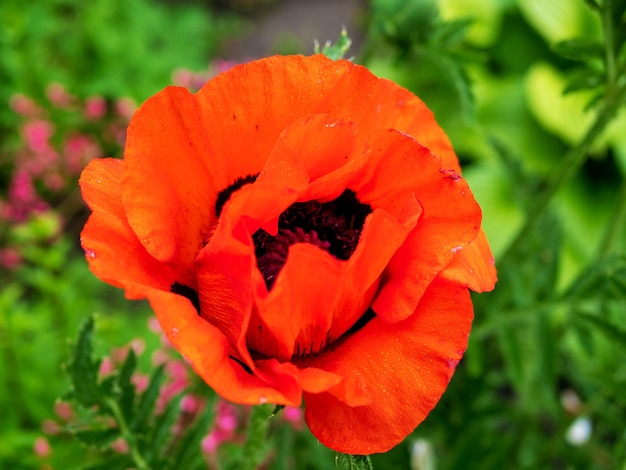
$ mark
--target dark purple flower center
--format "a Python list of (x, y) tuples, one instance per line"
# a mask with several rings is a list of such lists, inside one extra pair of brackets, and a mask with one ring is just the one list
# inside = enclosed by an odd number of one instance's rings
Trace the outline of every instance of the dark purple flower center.
[(346, 190), (339, 197), (327, 202), (320, 202), (315, 200), (295, 203), (290, 206), (280, 215), (278, 223), (278, 233), (274, 237), (261, 228), (253, 234), (257, 264), (265, 280), (268, 290), (272, 287), (278, 274), (287, 260), (289, 246), (298, 243), (311, 243), (341, 260), (348, 260), (357, 247), (360, 236), (366, 217), (371, 211), (371, 206), (359, 202), (354, 191)]
[[(272, 287), (278, 274), (287, 260), (289, 246), (298, 243), (309, 243), (317, 246), (340, 260), (348, 260), (356, 248), (367, 216), (373, 211), (370, 206), (359, 201), (353, 191), (346, 189), (339, 197), (327, 202), (320, 202), (316, 200), (295, 203), (288, 207), (279, 217), (277, 234), (273, 236), (261, 228), (253, 234), (257, 264), (265, 280), (268, 291)], [(216, 202), (215, 213), (219, 217), (224, 206), (232, 194), (247, 184), (254, 183), (259, 174), (241, 177), (219, 193)]]

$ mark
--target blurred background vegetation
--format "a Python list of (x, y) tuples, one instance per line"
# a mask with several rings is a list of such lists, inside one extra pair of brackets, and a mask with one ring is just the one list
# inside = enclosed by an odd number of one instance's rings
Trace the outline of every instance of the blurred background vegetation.
[[(90, 158), (121, 155), (125, 127), (136, 106), (169, 83), (197, 89), (204, 81), (235, 63), (275, 53), (312, 53), (314, 40), (335, 40), (344, 24), (354, 44), (348, 55), (380, 76), (387, 77), (412, 90), (428, 104), (452, 140), (484, 216), (484, 225), (496, 257), (500, 279), (496, 292), (475, 296), (476, 318), (467, 353), (440, 404), (421, 426), (391, 453), (372, 457), (375, 469), (626, 468), (626, 114), (623, 109), (626, 83), (626, 2), (620, 0), (209, 0), (199, 1), (115, 0), (3, 0), (0, 4), (0, 383), (0, 408), (0, 469), (77, 468), (104, 455), (123, 454), (124, 448), (86, 449), (71, 435), (81, 420), (57, 403), (69, 386), (60, 366), (68, 360), (68, 338), (74, 337), (83, 318), (98, 312), (95, 348), (102, 357), (113, 358), (115, 349), (138, 343), (139, 369), (149, 373), (162, 346), (147, 324), (151, 316), (147, 304), (125, 302), (122, 294), (90, 275), (77, 240), (87, 213), (76, 187), (79, 171)], [(293, 420), (275, 428), (267, 468), (336, 469), (335, 458)], [(221, 468), (240, 449), (237, 425), (213, 447), (203, 440), (201, 458), (187, 468)], [(212, 397), (190, 378), (186, 381), (199, 397)], [(246, 410), (219, 415), (237, 417)]]

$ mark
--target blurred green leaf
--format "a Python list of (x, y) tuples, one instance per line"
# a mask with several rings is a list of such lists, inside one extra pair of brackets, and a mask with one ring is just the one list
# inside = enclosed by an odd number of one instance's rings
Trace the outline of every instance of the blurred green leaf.
[(602, 317), (582, 312), (577, 312), (573, 317), (574, 320), (582, 323), (587, 326), (599, 331), (608, 339), (621, 348), (626, 352), (626, 331), (622, 326)]
[(113, 429), (107, 429), (97, 430), (93, 429), (85, 430), (77, 430), (72, 432), (73, 435), (85, 444), (95, 446), (99, 448), (104, 448), (120, 436), (120, 430), (115, 428)]
[(553, 50), (558, 54), (568, 58), (581, 61), (594, 59), (602, 61), (604, 57), (604, 49), (602, 44), (598, 41), (585, 38), (576, 38), (558, 42), (553, 46)]
[(594, 89), (604, 84), (605, 82), (605, 77), (603, 73), (593, 69), (585, 68), (577, 71), (568, 77), (563, 93), (564, 94), (572, 93), (581, 90), (590, 89)]
[(601, 300), (616, 299), (626, 300), (626, 255), (612, 255), (599, 260), (591, 265), (588, 269), (584, 270), (563, 295), (563, 298), (570, 299), (597, 299)]
[(114, 455), (109, 457), (105, 461), (85, 465), (81, 467), (81, 470), (127, 470), (130, 468), (134, 468), (135, 464), (130, 456), (126, 455)]

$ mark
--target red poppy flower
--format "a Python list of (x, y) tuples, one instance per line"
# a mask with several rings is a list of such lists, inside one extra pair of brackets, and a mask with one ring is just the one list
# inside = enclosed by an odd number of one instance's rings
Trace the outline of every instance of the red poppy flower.
[(468, 288), (479, 291), (492, 290), (496, 275), (490, 250), (481, 228), (481, 212), (462, 176), (450, 143), (426, 106), (410, 92), (347, 61), (333, 61), (319, 55), (310, 57), (274, 57), (239, 66), (209, 81), (196, 95), (177, 87), (168, 87), (145, 102), (130, 122), (124, 160), (104, 159), (91, 162), (81, 176), (82, 193), (93, 212), (82, 233), (82, 243), (92, 271), (104, 281), (125, 289), (128, 299), (147, 298), (172, 344), (187, 358), (200, 376), (224, 398), (239, 403), (305, 404), (305, 418), (313, 434), (328, 447), (355, 455), (386, 451), (397, 444), (419, 424), (439, 400), (465, 350), (473, 314)]

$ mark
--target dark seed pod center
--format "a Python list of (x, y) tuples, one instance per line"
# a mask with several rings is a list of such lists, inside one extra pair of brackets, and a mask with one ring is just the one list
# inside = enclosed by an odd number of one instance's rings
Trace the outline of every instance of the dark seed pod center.
[(268, 290), (272, 287), (278, 274), (286, 262), (289, 247), (295, 243), (311, 243), (326, 251), (338, 259), (347, 261), (356, 249), (367, 215), (372, 211), (370, 206), (359, 202), (354, 192), (346, 189), (338, 198), (327, 202), (320, 202), (315, 200), (295, 203), (290, 206), (280, 215), (278, 225), (278, 232), (276, 236), (272, 236), (263, 229), (258, 230), (253, 236), (257, 264), (265, 280)]

